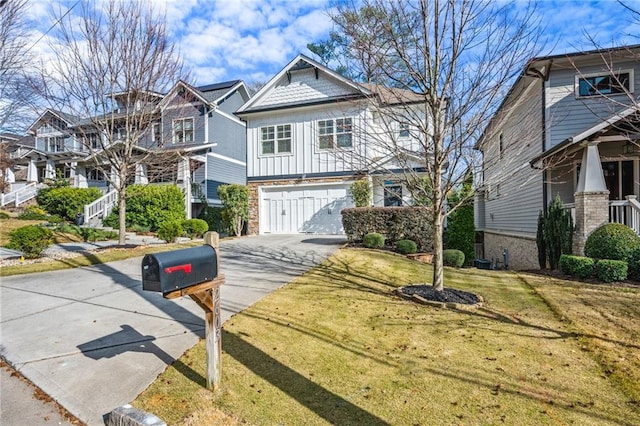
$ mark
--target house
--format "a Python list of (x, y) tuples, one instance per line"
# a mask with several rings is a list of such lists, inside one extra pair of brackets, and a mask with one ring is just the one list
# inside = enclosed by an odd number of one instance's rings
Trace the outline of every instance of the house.
[(250, 234), (289, 233), (343, 234), (340, 210), (354, 205), (348, 190), (354, 181), (365, 178), (371, 180), (373, 191), (372, 204), (378, 206), (396, 206), (411, 203), (407, 188), (393, 171), (402, 167), (402, 162), (376, 144), (374, 139), (382, 137), (405, 141), (408, 148), (413, 144), (409, 129), (398, 122), (383, 129), (382, 109), (412, 102), (419, 105), (418, 99), (411, 92), (379, 88), (373, 85), (358, 84), (302, 54), (297, 56), (235, 113), (247, 123), (247, 182), (250, 189), (250, 206), (248, 230)]
[(509, 252), (511, 269), (538, 268), (536, 238), (538, 214), (558, 195), (575, 220), (574, 253), (582, 255), (586, 239), (595, 228), (607, 222), (620, 222), (631, 226), (640, 234), (640, 204), (635, 200), (640, 192), (640, 177), (640, 120), (636, 88), (640, 88), (640, 45), (533, 58), (526, 65), (475, 146), (483, 153), (482, 173), (478, 178), (475, 203), (476, 229), (484, 233), (484, 258), (502, 261), (505, 250)]
[[(145, 98), (147, 104), (134, 107), (146, 110), (152, 123), (145, 134), (140, 137), (135, 148), (144, 161), (136, 165), (130, 182), (139, 184), (174, 183), (185, 191), (185, 207), (188, 217), (195, 217), (205, 204), (220, 205), (216, 188), (223, 183), (246, 183), (246, 159), (245, 124), (232, 113), (250, 98), (246, 88), (241, 79), (226, 82), (196, 87), (182, 81), (177, 82), (166, 94), (148, 93)], [(104, 167), (97, 167), (102, 150), (115, 149), (124, 134), (124, 128), (117, 125), (119, 116), (124, 116), (123, 111), (134, 106), (127, 106), (127, 93), (109, 94), (114, 104), (114, 111), (109, 113), (110, 119), (115, 116), (112, 141), (114, 146), (108, 146), (106, 135), (99, 133), (90, 119), (48, 109), (29, 127), (28, 132), (34, 140), (33, 146), (24, 148), (12, 158), (14, 166), (27, 168), (24, 184), (32, 189), (46, 179), (65, 177), (74, 187), (98, 187), (104, 191), (106, 200), (113, 204), (116, 198), (104, 173)], [(159, 164), (168, 158), (173, 162), (169, 165)], [(94, 211), (105, 214), (101, 206)]]

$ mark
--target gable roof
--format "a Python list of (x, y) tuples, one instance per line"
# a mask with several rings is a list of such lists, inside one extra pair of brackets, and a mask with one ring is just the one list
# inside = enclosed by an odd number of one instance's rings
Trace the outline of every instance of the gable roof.
[(53, 109), (47, 108), (31, 125), (27, 130), (27, 134), (34, 134), (36, 129), (33, 128), (48, 114), (52, 115), (65, 122), (70, 127), (75, 125), (79, 120), (77, 116), (59, 111)]
[[(325, 66), (302, 54), (299, 54), (271, 79), (253, 96), (245, 104), (240, 107), (236, 113), (238, 115), (295, 106), (310, 105), (335, 101), (345, 100), (355, 98), (361, 98), (372, 95), (371, 91), (365, 87), (356, 83)], [(261, 106), (260, 102), (264, 100), (267, 94), (276, 88), (279, 82), (286, 76), (289, 81), (291, 81), (291, 74), (302, 70), (314, 70), (317, 79), (321, 73), (348, 90), (349, 94), (344, 93), (326, 96), (321, 99), (315, 99), (301, 102), (295, 101)]]
[(179, 92), (181, 88), (190, 92), (198, 99), (206, 105), (215, 106), (231, 95), (236, 91), (240, 91), (245, 99), (249, 98), (248, 92), (242, 80), (234, 80), (195, 87), (180, 79), (172, 88), (158, 105), (161, 108), (166, 107)]

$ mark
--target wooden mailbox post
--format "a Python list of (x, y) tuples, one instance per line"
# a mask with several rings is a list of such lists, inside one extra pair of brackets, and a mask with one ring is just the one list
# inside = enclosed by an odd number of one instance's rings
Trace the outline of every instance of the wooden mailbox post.
[[(221, 373), (221, 332), (220, 297), (220, 287), (225, 281), (224, 275), (219, 273), (219, 235), (215, 232), (207, 232), (204, 237), (205, 244), (213, 247), (215, 255), (215, 270), (217, 275), (211, 279), (191, 285), (178, 288), (179, 289), (163, 292), (163, 298), (172, 299), (184, 296), (188, 296), (196, 302), (205, 312), (205, 333), (207, 360), (207, 388), (217, 391), (220, 387)], [(176, 271), (192, 274), (192, 263), (188, 263), (164, 268), (164, 271), (170, 274)], [(147, 260), (147, 255), (143, 260), (143, 288), (145, 284), (145, 264)], [(162, 291), (154, 288), (153, 291)]]

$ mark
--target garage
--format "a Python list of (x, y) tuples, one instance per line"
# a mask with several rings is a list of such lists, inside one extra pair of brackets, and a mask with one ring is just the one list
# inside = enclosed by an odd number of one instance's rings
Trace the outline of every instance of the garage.
[(292, 186), (272, 188), (263, 188), (261, 192), (260, 209), (260, 233), (287, 234), (305, 233), (318, 234), (343, 234), (343, 230), (340, 211), (348, 207), (353, 207), (353, 203), (348, 191), (351, 184), (341, 184), (331, 185), (303, 186)]

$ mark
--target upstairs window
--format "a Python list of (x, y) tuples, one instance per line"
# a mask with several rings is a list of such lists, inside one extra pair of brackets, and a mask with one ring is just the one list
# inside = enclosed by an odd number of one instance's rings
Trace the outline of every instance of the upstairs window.
[(285, 125), (269, 126), (263, 127), (260, 129), (261, 135), (261, 155), (287, 154), (292, 152), (292, 138), (291, 127), (290, 123)]
[(581, 97), (627, 93), (633, 93), (633, 78), (632, 71), (619, 72), (621, 73), (611, 74), (577, 76), (578, 96)]
[(95, 150), (100, 148), (100, 143), (98, 138), (98, 134), (94, 133), (86, 134), (86, 135), (84, 139), (84, 147), (82, 148), (89, 150)]
[(318, 121), (318, 146), (320, 150), (326, 150), (340, 148), (352, 148), (352, 118), (339, 118), (341, 119), (321, 120)]
[(50, 152), (63, 152), (65, 146), (63, 137), (51, 137), (47, 138), (47, 148), (46, 150)]
[(162, 140), (162, 135), (161, 124), (158, 122), (152, 124), (152, 137), (153, 141), (156, 146), (161, 146)]
[(399, 137), (402, 138), (408, 138), (410, 135), (409, 128), (409, 124), (407, 123), (400, 123), (399, 128)]
[(173, 121), (173, 143), (188, 143), (193, 142), (194, 138), (193, 129), (193, 118), (187, 118), (183, 119), (177, 119)]

